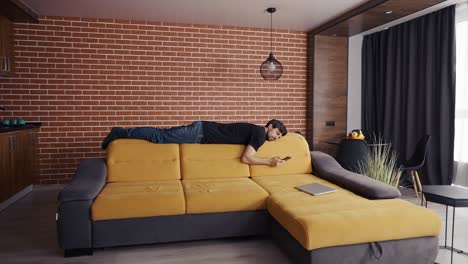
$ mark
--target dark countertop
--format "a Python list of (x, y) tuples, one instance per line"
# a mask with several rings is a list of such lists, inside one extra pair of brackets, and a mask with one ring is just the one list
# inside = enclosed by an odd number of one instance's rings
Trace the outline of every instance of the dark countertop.
[(0, 125), (0, 134), (13, 132), (15, 131), (26, 130), (31, 129), (38, 128), (43, 124), (39, 122), (29, 122), (24, 125), (10, 126), (4, 126)]

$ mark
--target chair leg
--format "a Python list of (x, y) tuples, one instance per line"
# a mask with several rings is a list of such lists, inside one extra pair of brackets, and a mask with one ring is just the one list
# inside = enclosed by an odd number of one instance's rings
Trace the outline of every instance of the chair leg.
[(425, 199), (424, 195), (422, 193), (422, 185), (420, 180), (419, 175), (417, 171), (414, 171), (415, 178), (418, 186), (418, 191), (421, 192), (422, 197), (423, 195), (422, 199), (423, 197), (424, 202), (426, 202)]
[(411, 175), (413, 186), (415, 192), (416, 198), (419, 198), (418, 190), (416, 181), (414, 172), (415, 171), (411, 170)]

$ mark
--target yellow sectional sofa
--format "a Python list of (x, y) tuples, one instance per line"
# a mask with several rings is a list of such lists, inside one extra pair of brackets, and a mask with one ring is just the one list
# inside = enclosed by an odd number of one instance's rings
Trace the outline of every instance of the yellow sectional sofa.
[[(274, 142), (267, 142), (258, 151), (257, 156), (292, 156), (289, 161), (278, 167), (241, 164), (240, 159), (244, 146), (240, 145), (202, 144), (155, 144), (140, 140), (121, 139), (112, 142), (108, 148), (107, 159), (91, 159), (82, 161), (71, 183), (60, 193), (57, 220), (60, 246), (65, 250), (65, 257), (92, 253), (93, 249), (115, 246), (254, 235), (270, 235), (292, 258), (294, 263), (433, 263), (437, 255), (437, 242), (441, 223), (439, 217), (431, 211), (399, 199), (400, 194), (397, 189), (341, 168), (332, 157), (320, 152), (310, 152), (306, 140), (299, 134), (290, 134)], [(319, 183), (335, 188), (336, 192), (316, 197), (300, 191), (294, 187), (309, 183)]]

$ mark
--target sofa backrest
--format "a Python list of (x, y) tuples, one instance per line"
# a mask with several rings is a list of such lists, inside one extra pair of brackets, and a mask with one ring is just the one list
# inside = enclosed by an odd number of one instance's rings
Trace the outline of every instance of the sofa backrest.
[(244, 145), (214, 144), (180, 144), (181, 168), (182, 179), (222, 178), (230, 178), (249, 177), (249, 166), (240, 162), (240, 158), (245, 147)]
[(108, 173), (107, 182), (138, 181), (171, 180), (181, 179), (180, 171), (179, 144), (155, 144), (147, 141), (134, 139), (118, 139), (110, 143), (107, 149), (107, 163)]
[(250, 174), (252, 177), (265, 176), (270, 176), (292, 174), (300, 174), (311, 173), (312, 171), (310, 152), (308, 143), (302, 135), (295, 133), (288, 133), (287, 135), (273, 142), (266, 141), (264, 145), (260, 147), (256, 155), (259, 157), (271, 157), (278, 156), (282, 158), (289, 156), (292, 158), (279, 167), (272, 167), (264, 165), (250, 165)]
[(290, 133), (275, 142), (267, 142), (256, 152), (258, 157), (289, 156), (293, 157), (284, 164), (278, 167), (272, 167), (265, 165), (247, 165), (240, 162), (240, 158), (245, 147), (244, 145), (219, 144), (156, 144), (142, 140), (130, 139), (121, 139), (113, 141), (107, 148), (107, 163), (108, 173), (107, 182), (168, 180), (187, 179), (250, 177), (312, 173), (312, 168), (309, 147), (304, 137), (295, 133)]

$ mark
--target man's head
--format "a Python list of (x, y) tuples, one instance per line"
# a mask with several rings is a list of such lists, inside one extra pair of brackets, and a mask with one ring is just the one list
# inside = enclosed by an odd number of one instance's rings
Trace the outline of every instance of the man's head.
[(266, 139), (269, 141), (274, 141), (278, 139), (287, 134), (287, 130), (285, 126), (281, 121), (274, 119), (272, 119), (265, 125), (266, 129)]

